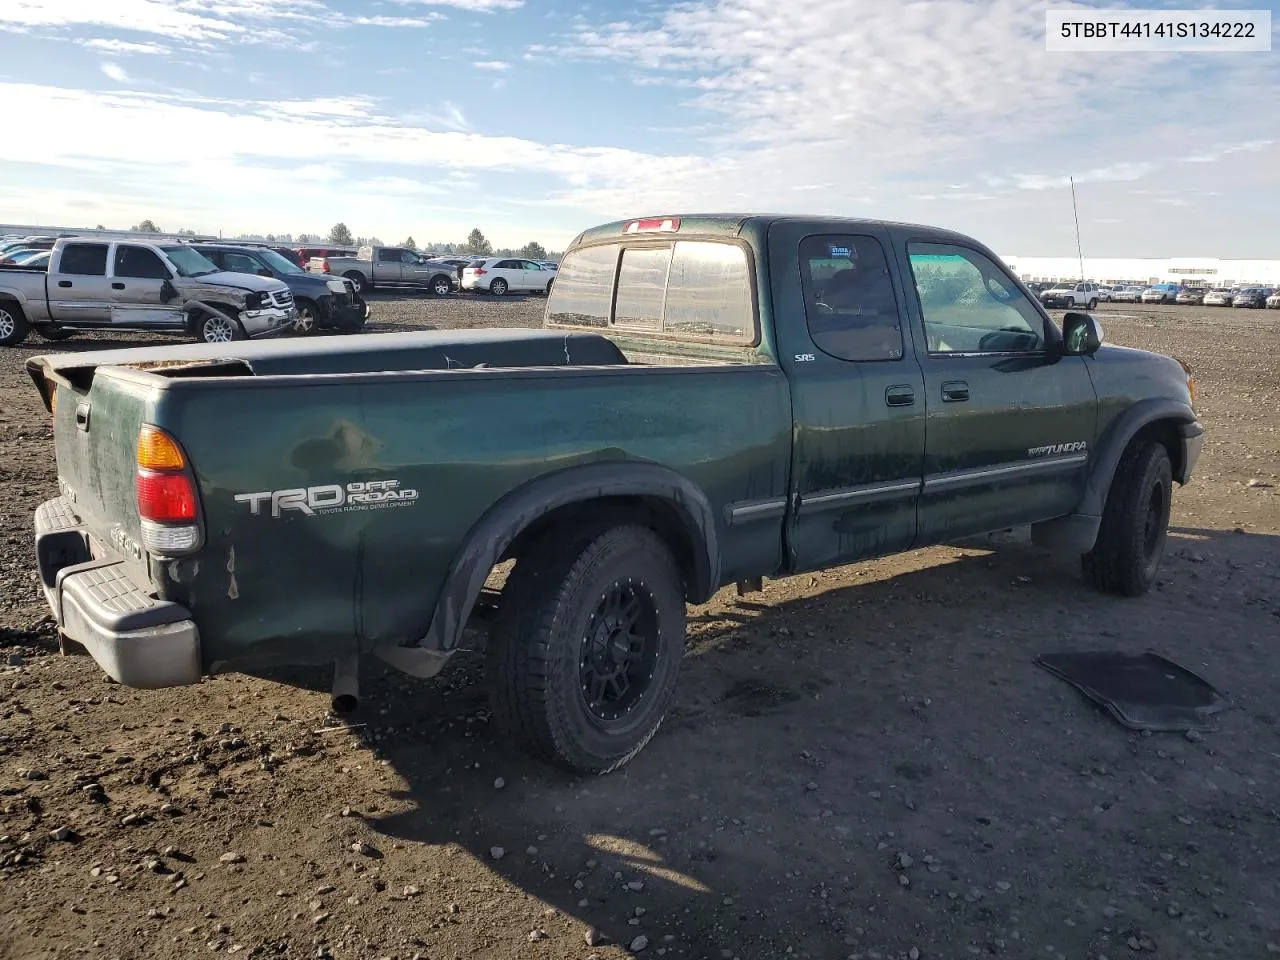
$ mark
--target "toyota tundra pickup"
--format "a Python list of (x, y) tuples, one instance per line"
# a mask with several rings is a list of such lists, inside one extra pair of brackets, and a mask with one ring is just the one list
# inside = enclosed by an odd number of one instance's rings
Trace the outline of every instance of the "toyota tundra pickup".
[(334, 663), (334, 708), (356, 705), (359, 658), (372, 655), (414, 676), (432, 676), (455, 654), (494, 568), (512, 560), (489, 633), (487, 656), (496, 719), (530, 750), (582, 773), (620, 766), (651, 738), (672, 699), (684, 644), (686, 604), (706, 602), (717, 590), (1028, 524), (1037, 542), (1081, 555), (1084, 578), (1105, 592), (1136, 597), (1151, 588), (1162, 556), (1174, 483), (1188, 483), (1203, 443), (1189, 368), (1166, 356), (1106, 345), (1094, 317), (1067, 312), (1060, 328), (988, 248), (956, 232), (887, 222), (807, 217), (672, 216), (609, 224), (581, 233), (563, 259), (541, 330), (451, 330), (338, 339), (201, 345), (32, 357), (27, 367), (53, 418), (60, 493), (35, 516), (37, 571), (68, 651), (86, 649), (112, 678), (138, 688), (191, 684), (206, 675), (294, 663)]
[(207, 343), (273, 335), (290, 329), (296, 313), (290, 289), (278, 279), (223, 271), (187, 244), (104, 239), (72, 238), (57, 240), (47, 267), (0, 266), (0, 347), (21, 343), (33, 329), (49, 341), (63, 341), (79, 330), (111, 330), (181, 332)]

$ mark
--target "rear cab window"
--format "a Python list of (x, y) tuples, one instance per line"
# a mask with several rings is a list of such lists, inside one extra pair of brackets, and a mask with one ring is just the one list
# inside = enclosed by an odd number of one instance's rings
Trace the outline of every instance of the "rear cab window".
[(105, 277), (108, 251), (107, 244), (76, 243), (64, 245), (61, 253), (58, 272), (62, 274), (84, 276)]
[(547, 308), (547, 325), (591, 328), (698, 342), (749, 345), (758, 341), (753, 291), (746, 249), (734, 243), (697, 240), (677, 240), (672, 242), (627, 244), (609, 243), (572, 250), (561, 262)]
[(904, 354), (899, 312), (884, 250), (876, 238), (862, 235), (820, 235), (805, 238), (800, 244), (800, 267), (808, 328), (814, 344), (825, 353), (842, 360), (858, 362), (900, 360)]

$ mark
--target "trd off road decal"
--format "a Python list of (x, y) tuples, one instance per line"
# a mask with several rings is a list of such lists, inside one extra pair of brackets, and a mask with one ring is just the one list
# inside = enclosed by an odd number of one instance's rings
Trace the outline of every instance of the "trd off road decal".
[(1087, 442), (1077, 441), (1028, 448), (1027, 453), (1028, 457), (1032, 458), (1080, 452), (1086, 451), (1088, 446)]
[(296, 511), (308, 516), (410, 506), (417, 502), (419, 495), (416, 489), (401, 487), (399, 480), (386, 480), (323, 485), (239, 494), (234, 496), (235, 502), (248, 504), (251, 515), (264, 515), (269, 507), (270, 516), (277, 518), (285, 511)]

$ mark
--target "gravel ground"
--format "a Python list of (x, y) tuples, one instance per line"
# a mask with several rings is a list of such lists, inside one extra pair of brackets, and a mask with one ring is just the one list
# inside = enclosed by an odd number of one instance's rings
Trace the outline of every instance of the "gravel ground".
[[(1275, 344), (1280, 315), (1226, 309), (1103, 307), (1108, 339), (1181, 356), (1196, 369), (1208, 439), (1196, 481), (1176, 494), (1172, 537), (1158, 590), (1138, 601), (1103, 597), (1083, 587), (1076, 563), (1009, 537), (929, 550), (768, 583), (763, 593), (739, 600), (729, 590), (691, 612), (687, 663), (675, 709), (657, 739), (620, 774), (576, 780), (524, 758), (491, 735), (476, 661), (463, 660), (429, 683), (385, 674), (368, 682), (358, 726), (338, 726), (327, 715), (327, 676), (219, 677), (190, 688), (143, 693), (107, 682), (88, 658), (61, 657), (33, 577), (31, 512), (56, 490), (50, 429), (21, 364), (50, 346), (33, 341), (0, 357), (0, 957), (186, 958), (209, 955), (359, 958), (620, 958), (630, 955), (733, 960), (959, 958), (1254, 958), (1280, 952), (1280, 745), (1275, 692), (1280, 681), (1280, 389)], [(1156, 650), (1200, 672), (1228, 694), (1232, 705), (1203, 737), (1131, 734), (1031, 662), (1036, 653), (1064, 649)], [(371, 330), (538, 324), (542, 299), (376, 299)]]

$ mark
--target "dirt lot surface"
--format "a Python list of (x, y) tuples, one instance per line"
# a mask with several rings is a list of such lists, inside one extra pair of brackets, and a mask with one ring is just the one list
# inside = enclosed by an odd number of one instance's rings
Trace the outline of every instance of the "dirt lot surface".
[[(430, 683), (386, 675), (369, 680), (353, 728), (328, 718), (327, 676), (306, 674), (275, 681), (231, 675), (183, 689), (141, 693), (107, 682), (88, 658), (60, 657), (32, 567), (31, 512), (57, 489), (48, 420), (26, 378), (22, 361), (51, 347), (33, 340), (0, 356), (0, 957), (187, 958), (212, 955), (359, 958), (711, 958), (1045, 958), (1258, 958), (1280, 952), (1280, 439), (1280, 314), (1228, 309), (1102, 307), (1108, 339), (1181, 356), (1196, 368), (1207, 443), (1195, 483), (1179, 492), (1160, 588), (1140, 601), (1102, 597), (1083, 586), (1074, 558), (1053, 556), (1014, 539), (935, 549), (776, 582), (744, 601), (727, 591), (690, 612), (688, 655), (675, 710), (655, 741), (621, 774), (578, 780), (526, 759), (492, 735), (476, 658), (460, 661)], [(1039, 652), (1080, 649), (1156, 650), (1202, 673), (1232, 700), (1203, 737), (1131, 734), (1031, 661)], [(542, 300), (377, 300), (372, 329), (538, 323)], [(64, 346), (80, 349), (111, 342), (87, 337)]]

